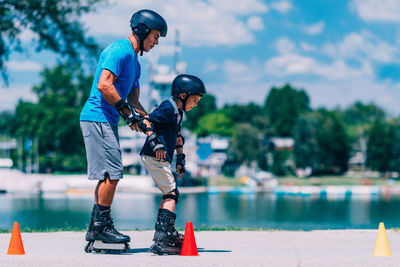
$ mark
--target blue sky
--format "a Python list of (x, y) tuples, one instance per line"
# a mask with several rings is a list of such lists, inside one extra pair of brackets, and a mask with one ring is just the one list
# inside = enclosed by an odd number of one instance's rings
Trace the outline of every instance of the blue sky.
[[(296, 88), (306, 90), (311, 99), (312, 107), (346, 107), (358, 99), (365, 103), (374, 102), (383, 108), (392, 116), (400, 116), (400, 45), (400, 0), (327, 0), (323, 1), (309, 0), (298, 1), (280, 0), (265, 1), (259, 0), (238, 0), (234, 1), (222, 0), (195, 1), (191, 0), (147, 0), (139, 1), (124, 0), (111, 1), (110, 5), (99, 8), (96, 12), (82, 17), (89, 34), (93, 36), (104, 46), (115, 40), (125, 38), (130, 34), (129, 19), (134, 11), (144, 8), (153, 9), (164, 16), (169, 26), (168, 37), (160, 39), (160, 45), (140, 59), (142, 66), (142, 96), (145, 103), (148, 77), (147, 71), (150, 58), (158, 58), (158, 62), (171, 65), (174, 48), (175, 30), (179, 28), (182, 50), (181, 59), (187, 62), (187, 72), (201, 77), (205, 82), (209, 92), (217, 96), (219, 105), (227, 103), (247, 103), (251, 101), (262, 104), (272, 86), (280, 86), (289, 83)], [(3, 92), (0, 102), (1, 110), (12, 109), (20, 97), (29, 100), (36, 100), (30, 90), (32, 86), (40, 82), (39, 72), (45, 66), (52, 66), (56, 64), (56, 56), (48, 52), (36, 53), (12, 54), (8, 66), (11, 80), (10, 87)], [(24, 43), (28, 46), (33, 35), (29, 32), (23, 32)]]

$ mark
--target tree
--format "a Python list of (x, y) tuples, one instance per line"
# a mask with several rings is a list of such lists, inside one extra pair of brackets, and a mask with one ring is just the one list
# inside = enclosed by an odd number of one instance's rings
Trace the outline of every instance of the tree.
[(14, 120), (14, 114), (10, 111), (4, 111), (0, 113), (0, 139), (2, 135), (10, 136), (11, 130), (13, 126)]
[(213, 134), (224, 136), (232, 136), (235, 127), (231, 120), (227, 118), (225, 114), (220, 112), (215, 112), (203, 116), (199, 119), (198, 124), (194, 132), (199, 136), (207, 136)]
[(237, 126), (234, 132), (232, 140), (231, 146), (234, 152), (236, 161), (241, 164), (244, 163), (249, 165), (254, 161), (259, 161), (260, 157), (266, 154), (266, 150), (262, 147), (262, 135), (260, 131), (248, 123), (242, 123)]
[(14, 127), (14, 135), (20, 140), (31, 140), (37, 137), (39, 141), (39, 160), (42, 171), (48, 169), (64, 171), (83, 171), (86, 166), (84, 146), (79, 123), (79, 118), (80, 112), (89, 94), (93, 77), (83, 75), (84, 71), (78, 65), (62, 64), (50, 69), (46, 69), (41, 73), (43, 80), (41, 84), (33, 88), (39, 99), (38, 104), (20, 101), (16, 108), (15, 114), (19, 124)]
[(391, 123), (393, 131), (393, 140), (391, 146), (391, 153), (390, 170), (400, 172), (400, 118), (396, 118), (398, 119), (394, 119)]
[(265, 107), (266, 113), (271, 123), (276, 136), (293, 136), (293, 128), (300, 114), (310, 110), (309, 103), (309, 98), (304, 90), (297, 90), (293, 88), (288, 84), (281, 88), (272, 88), (265, 101)]
[(73, 61), (79, 60), (86, 51), (89, 56), (96, 56), (98, 48), (93, 39), (85, 36), (85, 31), (82, 25), (79, 21), (79, 16), (94, 10), (98, 3), (105, 0), (62, 0), (58, 1), (50, 0), (2, 0), (0, 6), (0, 71), (3, 79), (7, 84), (7, 75), (5, 65), (12, 50), (21, 51), (21, 33), (28, 30), (37, 35), (34, 45), (37, 51), (47, 49), (56, 53)]
[(320, 109), (318, 112), (318, 125), (316, 137), (317, 138), (318, 150), (319, 168), (322, 173), (342, 173), (346, 171), (350, 152), (350, 148), (348, 138), (344, 124), (337, 112), (328, 111), (324, 109)]
[(392, 126), (388, 123), (382, 120), (376, 119), (372, 125), (369, 132), (369, 137), (367, 147), (367, 164), (371, 169), (376, 170), (381, 172), (385, 172), (389, 170), (392, 157), (392, 147), (394, 134), (394, 130)]
[(368, 104), (364, 104), (358, 101), (343, 111), (343, 121), (348, 125), (361, 125), (370, 124), (377, 120), (381, 120), (385, 119), (386, 115), (384, 111), (379, 107), (372, 103)]
[(184, 123), (183, 126), (188, 128), (188, 129), (192, 131), (197, 127), (199, 119), (203, 116), (209, 113), (215, 112), (217, 109), (216, 104), (216, 100), (215, 96), (209, 94), (205, 94), (199, 102), (197, 107), (186, 113), (187, 119)]
[(317, 139), (318, 121), (314, 113), (309, 112), (300, 116), (294, 128), (294, 142), (295, 140), (294, 149), (294, 156), (296, 167), (300, 168), (311, 167), (316, 170), (319, 161), (318, 158), (318, 148)]

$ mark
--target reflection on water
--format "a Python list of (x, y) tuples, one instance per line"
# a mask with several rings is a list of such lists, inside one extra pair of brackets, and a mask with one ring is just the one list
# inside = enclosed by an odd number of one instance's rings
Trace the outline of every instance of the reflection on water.
[[(222, 194), (182, 194), (177, 207), (177, 226), (183, 228), (186, 221), (192, 221), (196, 227), (207, 226), (213, 227), (224, 226), (259, 228), (267, 228), (291, 230), (338, 229), (361, 228), (376, 229), (381, 221), (385, 222), (385, 226), (389, 228), (398, 227), (400, 220), (400, 197), (358, 196), (333, 198), (308, 196), (278, 196), (274, 194)], [(40, 229), (69, 227), (83, 229), (87, 227), (92, 206), (92, 200), (90, 196), (69, 197), (63, 196), (15, 196), (6, 194), (0, 196), (0, 228), (11, 229), (14, 221), (19, 221), (21, 228)], [(129, 194), (117, 193), (112, 208), (112, 212), (117, 228), (122, 229), (152, 229), (161, 196), (148, 194)]]

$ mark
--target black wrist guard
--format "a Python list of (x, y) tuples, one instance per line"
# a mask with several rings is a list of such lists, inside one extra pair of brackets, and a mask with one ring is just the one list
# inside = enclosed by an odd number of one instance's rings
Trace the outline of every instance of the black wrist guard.
[(179, 133), (178, 136), (178, 138), (180, 138), (182, 142), (181, 146), (179, 143), (179, 145), (177, 144), (175, 148), (175, 149), (182, 148), (183, 148), (184, 143), (185, 145), (185, 140), (183, 136)]
[(184, 173), (185, 171), (185, 154), (183, 153), (179, 153), (181, 154), (177, 154), (176, 163), (176, 168), (179, 165), (181, 165), (181, 168), (179, 173)]
[[(132, 126), (131, 125), (140, 121), (140, 114), (135, 111), (135, 109), (130, 106), (127, 102), (122, 99), (116, 103), (115, 106), (115, 107), (119, 113), (123, 118), (126, 122), (128, 126)], [(131, 115), (126, 115), (122, 110), (126, 108), (129, 110), (130, 114)]]
[[(143, 119), (142, 117), (138, 123), (139, 128), (145, 133), (148, 131), (152, 131), (154, 130), (154, 126), (152, 122), (151, 123), (148, 117), (143, 117)], [(144, 121), (148, 121), (150, 125), (150, 127), (147, 126), (144, 122)]]
[(164, 146), (160, 140), (159, 139), (156, 133), (153, 132), (149, 137), (148, 135), (148, 140), (150, 148), (155, 152), (158, 150), (165, 150)]

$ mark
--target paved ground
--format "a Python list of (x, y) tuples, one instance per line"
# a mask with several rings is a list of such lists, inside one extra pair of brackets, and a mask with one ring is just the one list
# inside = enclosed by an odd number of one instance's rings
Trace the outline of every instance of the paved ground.
[(120, 266), (247, 266), (348, 266), (400, 266), (400, 232), (387, 230), (388, 237), (392, 256), (384, 258), (372, 257), (377, 230), (340, 230), (338, 231), (317, 231), (305, 232), (275, 231), (270, 232), (266, 231), (240, 231), (195, 232), (199, 255), (195, 257), (169, 256), (158, 256), (147, 252), (151, 242), (153, 231), (137, 231), (127, 232), (133, 239), (131, 252), (127, 254), (113, 255), (86, 254), (83, 250), (84, 244), (84, 232), (25, 233), (21, 233), (27, 255), (19, 256), (6, 255), (11, 234), (0, 234), (0, 266), (107, 266), (115, 267)]

